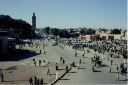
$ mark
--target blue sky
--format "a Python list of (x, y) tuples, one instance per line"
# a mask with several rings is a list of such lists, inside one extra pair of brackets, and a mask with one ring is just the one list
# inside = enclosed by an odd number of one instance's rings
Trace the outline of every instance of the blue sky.
[(97, 28), (101, 27), (108, 28), (121, 28), (126, 29), (127, 27), (127, 0), (0, 0), (0, 13), (2, 14), (9, 15), (13, 18), (19, 19), (20, 18), (30, 23), (31, 25), (31, 17), (33, 12), (35, 12), (37, 17), (37, 27), (43, 27), (47, 26), (54, 27), (62, 28), (79, 27), (88, 27)]

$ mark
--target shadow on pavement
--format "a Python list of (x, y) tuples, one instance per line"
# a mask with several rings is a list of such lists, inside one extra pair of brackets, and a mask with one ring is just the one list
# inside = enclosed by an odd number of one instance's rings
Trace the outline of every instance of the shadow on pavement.
[(128, 79), (118, 79), (120, 80), (115, 80), (118, 81), (128, 81)]
[(109, 67), (109, 65), (103, 64), (102, 63), (102, 67)]
[(113, 73), (119, 73), (117, 72), (110, 72)]
[(29, 81), (27, 80), (13, 80), (11, 81), (2, 81), (5, 82), (10, 82), (21, 81), (21, 82), (24, 81)]
[(40, 54), (38, 53), (33, 52), (35, 51), (23, 50), (16, 50), (15, 53), (13, 53), (6, 55), (1, 56), (0, 61), (18, 61), (29, 58)]
[(64, 69), (57, 69), (60, 70), (66, 70)]
[(92, 72), (101, 72), (103, 71), (95, 70)]
[(48, 85), (48, 83), (43, 83), (43, 85)]
[(69, 79), (59, 79), (62, 80), (71, 80)]
[(5, 70), (17, 70), (17, 67), (15, 66), (11, 67), (10, 67)]
[(78, 69), (87, 69), (85, 68), (79, 67)]
[(82, 57), (85, 58), (89, 58), (87, 57)]
[(48, 74), (51, 75), (57, 75), (55, 74)]
[(74, 71), (75, 72), (67, 72), (70, 73), (78, 73)]
[(86, 64), (86, 62), (82, 62), (81, 64)]

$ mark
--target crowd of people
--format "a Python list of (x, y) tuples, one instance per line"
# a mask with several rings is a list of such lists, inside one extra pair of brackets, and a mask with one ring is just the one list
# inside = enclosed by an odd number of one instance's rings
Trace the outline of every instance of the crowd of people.
[[(128, 64), (127, 60), (128, 56), (127, 51), (127, 43), (124, 43), (124, 41), (116, 41), (118, 40), (112, 41), (111, 40), (105, 41), (102, 40), (98, 41), (93, 41), (90, 43), (86, 43), (85, 41), (84, 45), (82, 42), (82, 45), (80, 40), (74, 43), (74, 40), (73, 42), (70, 38), (70, 40), (66, 39), (62, 39), (61, 42), (61, 43), (70, 47), (71, 45), (73, 50), (74, 48), (75, 50), (75, 57), (79, 56), (78, 55), (77, 50), (84, 51), (84, 53), (82, 55), (83, 59), (85, 55), (85, 50), (83, 49), (88, 48), (86, 51), (86, 53), (90, 53), (90, 50), (92, 50), (96, 53), (95, 54), (91, 59), (92, 65), (92, 69), (94, 73), (95, 71), (95, 67), (102, 67), (102, 63), (105, 63), (101, 60), (106, 59), (108, 60), (106, 61), (110, 61), (110, 72), (112, 71), (113, 61), (114, 63), (113, 58), (115, 58), (121, 59), (125, 60), (120, 63), (118, 63), (117, 68), (117, 79), (119, 79), (119, 75), (121, 74), (125, 75), (123, 74), (127, 75), (128, 70), (127, 69), (127, 62)], [(107, 54), (107, 56), (105, 57), (97, 55), (97, 53), (100, 54), (105, 55), (103, 54)], [(71, 65), (74, 67), (76, 66), (74, 61), (73, 63), (72, 61)], [(78, 67), (80, 66), (81, 58), (80, 61), (77, 66)], [(120, 69), (119, 67), (118, 65), (120, 65)], [(69, 42), (69, 40), (70, 41), (70, 45)]]
[(43, 78), (40, 79), (35, 76), (34, 77), (30, 77), (29, 81), (30, 85), (44, 85), (44, 83)]
[[(106, 57), (109, 62), (110, 60), (110, 72), (112, 72), (112, 68), (113, 62), (114, 62), (112, 58), (118, 58), (123, 57), (124, 60), (125, 61), (120, 63), (120, 68), (118, 65), (116, 69), (117, 71), (117, 80), (119, 80), (119, 75), (122, 74), (122, 75), (127, 74), (128, 70), (127, 72), (127, 66), (124, 65), (127, 64), (127, 57), (128, 59), (127, 52), (127, 45), (123, 44), (125, 45), (121, 46), (113, 41), (112, 41), (109, 43), (106, 42), (108, 41), (95, 41), (95, 43), (87, 44), (86, 43), (82, 46), (75, 46), (74, 48), (73, 44), (68, 45), (70, 46), (72, 45), (75, 50), (75, 55), (73, 56), (77, 57), (79, 56), (77, 52), (78, 49), (79, 51), (79, 47), (81, 48), (84, 53), (82, 54), (80, 59), (78, 60), (78, 64), (76, 65), (77, 64), (73, 61), (74, 62), (69, 62), (71, 63), (71, 67), (77, 67), (78, 69), (80, 68), (80, 64), (82, 64), (82, 58), (84, 58), (86, 53), (91, 53), (90, 52), (90, 50), (92, 50), (96, 53), (103, 54), (103, 56), (106, 52), (108, 55), (108, 57)], [(41, 42), (43, 41), (37, 41), (31, 40), (30, 42), (32, 43), (27, 44), (27, 43), (23, 45), (19, 45), (20, 48), (24, 48), (27, 45), (31, 48), (36, 48), (36, 49), (38, 48), (39, 49), (40, 47), (39, 54), (43, 53), (44, 55), (48, 53), (45, 50), (45, 49), (47, 46), (48, 45)], [(94, 73), (96, 69), (94, 68), (102, 67), (102, 63), (105, 63), (101, 60), (105, 58), (102, 56), (98, 56), (100, 55), (96, 54), (91, 58), (92, 66), (92, 70)], [(35, 76), (34, 77), (30, 77), (29, 81), (30, 85), (43, 85), (44, 83), (44, 82), (43, 78), (40, 79)], [(32, 61), (35, 67), (40, 66), (42, 66), (42, 62), (43, 63), (47, 62), (44, 60), (39, 60), (37, 61), (34, 57), (33, 61)], [(63, 51), (64, 51), (64, 47), (69, 44), (65, 44), (64, 42), (60, 42), (60, 41), (58, 42), (64, 45), (59, 45), (60, 49)], [(58, 78), (59, 74), (58, 72), (59, 68), (57, 64), (57, 62), (55, 66), (56, 72), (56, 79)], [(65, 64), (66, 60), (61, 55), (60, 60), (60, 62), (63, 64)], [(0, 75), (2, 83), (4, 80), (4, 75), (2, 73)], [(50, 76), (50, 69), (47, 70), (47, 75)], [(69, 69), (69, 68), (67, 65), (65, 68), (65, 71), (68, 71)], [(85, 50), (83, 49), (88, 48), (85, 53)], [(43, 48), (41, 48), (40, 49), (41, 45), (43, 45)]]

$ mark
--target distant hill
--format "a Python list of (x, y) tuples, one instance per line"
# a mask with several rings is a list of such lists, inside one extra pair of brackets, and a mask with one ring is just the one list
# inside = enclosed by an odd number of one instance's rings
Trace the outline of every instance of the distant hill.
[(35, 36), (35, 32), (31, 29), (32, 27), (30, 24), (25, 21), (21, 19), (14, 19), (12, 18), (8, 15), (0, 15), (0, 29), (10, 29), (14, 30), (15, 33), (20, 35), (20, 38), (33, 38)]

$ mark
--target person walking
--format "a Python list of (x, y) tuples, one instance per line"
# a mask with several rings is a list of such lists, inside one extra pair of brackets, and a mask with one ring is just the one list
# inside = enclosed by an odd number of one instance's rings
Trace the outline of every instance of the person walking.
[(5, 74), (1, 73), (1, 82), (4, 82), (4, 75)]
[(113, 55), (114, 54), (110, 54), (111, 59)]
[(47, 75), (50, 75), (50, 69), (47, 70)]
[(34, 76), (34, 85), (37, 85), (37, 78), (38, 77)]
[(65, 64), (65, 60), (63, 58), (63, 64)]
[(68, 70), (68, 66), (67, 65), (65, 69), (67, 73)]
[(113, 64), (113, 60), (111, 60), (111, 66)]
[(93, 65), (94, 58), (92, 56), (91, 61)]
[(56, 79), (58, 79), (59, 73), (58, 75), (58, 70), (56, 73)]
[(30, 85), (33, 85), (33, 80), (31, 76), (29, 80)]
[(60, 58), (60, 62), (62, 62), (63, 58), (61, 56)]
[(117, 71), (119, 71), (119, 67), (117, 66), (116, 70), (117, 68)]
[(40, 84), (40, 80), (38, 78), (37, 80), (37, 84), (35, 85), (39, 85)]
[(120, 58), (119, 54), (118, 53), (117, 57)]
[(92, 66), (92, 70), (94, 73), (95, 69), (94, 66)]
[(40, 49), (40, 53), (41, 55), (41, 51)]
[(83, 59), (84, 58), (84, 54), (82, 54)]
[(108, 57), (108, 62), (109, 60), (109, 55)]
[(110, 68), (109, 72), (111, 72), (111, 65)]
[(35, 58), (32, 60), (35, 61)]
[(75, 53), (75, 57), (77, 57), (77, 53)]
[(34, 61), (34, 64), (36, 68), (36, 61)]
[(119, 80), (119, 71), (117, 74), (117, 80)]
[(42, 61), (45, 63), (45, 60)]
[(41, 77), (40, 84), (41, 85), (43, 85), (43, 79)]
[(63, 51), (63, 46), (62, 49)]
[(81, 60), (81, 58), (79, 62), (81, 64), (82, 63)]
[(58, 66), (56, 62), (56, 70), (58, 70)]
[(39, 66), (41, 66), (41, 60), (39, 60)]
[(77, 69), (79, 69), (80, 65), (78, 62)]
[(72, 66), (75, 67), (75, 62), (74, 63), (73, 61)]
[(120, 69), (121, 69), (125, 66), (124, 65), (122, 62), (120, 65)]

